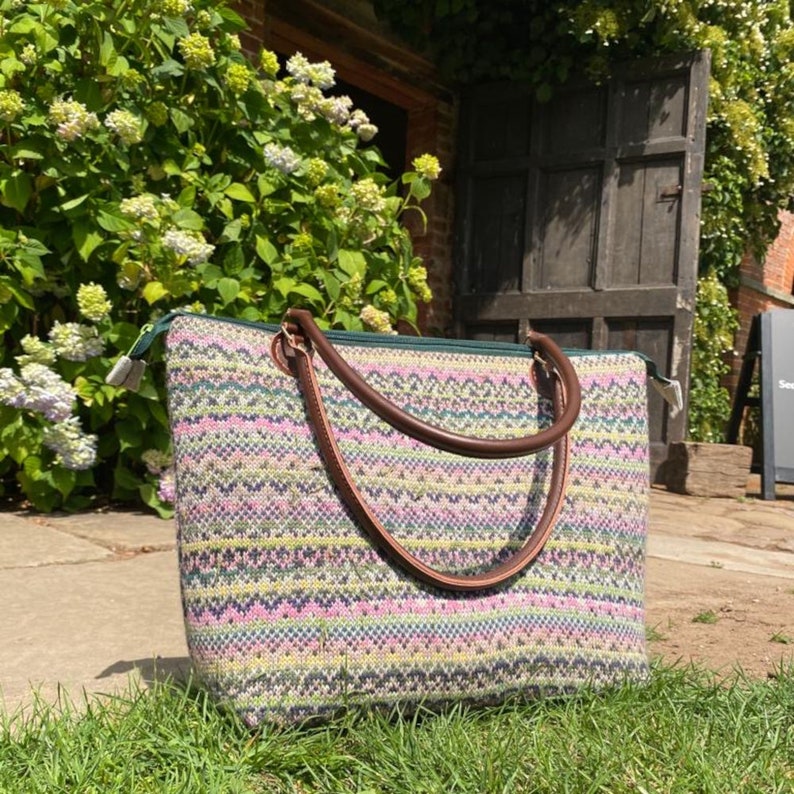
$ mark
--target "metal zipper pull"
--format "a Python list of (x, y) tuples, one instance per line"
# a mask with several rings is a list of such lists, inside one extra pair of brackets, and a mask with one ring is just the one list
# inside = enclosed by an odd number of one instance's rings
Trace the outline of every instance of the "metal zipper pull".
[(105, 378), (105, 382), (110, 385), (127, 388), (132, 391), (138, 390), (146, 368), (146, 362), (142, 360), (142, 357), (157, 337), (169, 328), (174, 317), (178, 316), (182, 312), (169, 312), (154, 323), (149, 323), (142, 326), (139, 336), (130, 348), (127, 354), (121, 356)]

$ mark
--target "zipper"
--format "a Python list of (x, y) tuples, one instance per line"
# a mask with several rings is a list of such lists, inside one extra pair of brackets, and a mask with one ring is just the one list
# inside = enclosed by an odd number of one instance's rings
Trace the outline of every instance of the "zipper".
[[(393, 336), (368, 332), (331, 330), (323, 332), (333, 344), (375, 348), (382, 347), (396, 349), (451, 349), (459, 352), (490, 353), (521, 357), (532, 357), (533, 353), (529, 347), (520, 343), (455, 339), (446, 339), (431, 337)], [(143, 356), (157, 337), (169, 329), (174, 319), (181, 316), (189, 316), (210, 322), (227, 323), (274, 333), (280, 331), (280, 325), (268, 323), (175, 310), (164, 315), (154, 323), (144, 325), (139, 336), (127, 354), (131, 358), (139, 358)], [(592, 350), (573, 348), (561, 348), (568, 357), (581, 357), (595, 355), (633, 353), (625, 350)], [(644, 354), (636, 353), (645, 360), (653, 362)]]
[[(339, 331), (330, 330), (325, 333), (328, 339), (336, 345), (350, 345), (374, 348), (444, 350), (466, 353), (486, 353), (525, 358), (532, 357), (533, 351), (526, 345), (507, 342), (443, 339), (428, 337), (404, 337), (381, 335), (369, 332)], [(122, 357), (105, 379), (109, 383), (136, 389), (145, 368), (142, 358), (157, 338), (168, 330), (176, 317), (187, 316), (211, 322), (225, 323), (258, 329), (271, 333), (278, 333), (280, 325), (176, 310), (164, 315), (155, 322), (142, 326), (140, 334), (126, 355)], [(675, 410), (679, 410), (683, 405), (680, 383), (662, 375), (653, 359), (637, 351), (615, 350), (592, 350), (563, 348), (563, 352), (570, 358), (577, 358), (600, 355), (636, 355), (645, 362), (646, 371), (656, 389)]]

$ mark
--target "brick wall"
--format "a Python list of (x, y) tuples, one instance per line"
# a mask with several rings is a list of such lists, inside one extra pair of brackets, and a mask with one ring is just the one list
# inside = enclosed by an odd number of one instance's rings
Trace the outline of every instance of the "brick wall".
[(732, 361), (732, 372), (725, 382), (733, 394), (745, 352), (752, 316), (774, 308), (794, 308), (794, 214), (782, 210), (780, 214), (781, 227), (777, 238), (768, 251), (762, 263), (750, 254), (746, 255), (740, 266), (740, 282), (738, 288), (732, 291), (731, 300), (739, 315), (740, 326), (735, 343), (736, 354)]
[(425, 333), (447, 335), (451, 333), (453, 310), (453, 268), (454, 188), (456, 109), (452, 104), (439, 102), (416, 114), (410, 114), (407, 147), (407, 162), (424, 153), (433, 153), (438, 157), (442, 167), (441, 177), (434, 185), (431, 197), (422, 205), (428, 220), (426, 232), (422, 227), (420, 219), (416, 214), (408, 218), (408, 225), (413, 237), (416, 254), (423, 259), (428, 271), (428, 281), (433, 293), (433, 301), (427, 305), (420, 305), (420, 326)]

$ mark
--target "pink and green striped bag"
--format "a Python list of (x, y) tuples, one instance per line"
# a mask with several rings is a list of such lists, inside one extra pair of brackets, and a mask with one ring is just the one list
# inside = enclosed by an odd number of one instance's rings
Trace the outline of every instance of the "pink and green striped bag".
[[(295, 312), (283, 328), (185, 313), (169, 316), (131, 351), (138, 357), (154, 335), (167, 328), (167, 385), (175, 458), (179, 562), (187, 639), (195, 669), (217, 699), (235, 709), (249, 725), (326, 718), (345, 708), (439, 708), (457, 702), (490, 703), (644, 680), (648, 674), (643, 604), (649, 477), (645, 359), (634, 353), (569, 351), (566, 358), (579, 382), (558, 387), (558, 353), (538, 355), (538, 346), (330, 332), (320, 340), (303, 312)], [(328, 366), (323, 340), (380, 398), (453, 439), (476, 438), (474, 456), (418, 441), (396, 420), (376, 414)], [(479, 449), (552, 432), (562, 416), (568, 426), (561, 438), (530, 454), (488, 456)], [(361, 516), (370, 512), (385, 536), (375, 536)], [(514, 560), (534, 543), (538, 547), (518, 566)], [(497, 583), (488, 578), (493, 569), (509, 571)], [(296, 370), (311, 368), (313, 386)], [(576, 417), (575, 390), (581, 388), (581, 406)]]

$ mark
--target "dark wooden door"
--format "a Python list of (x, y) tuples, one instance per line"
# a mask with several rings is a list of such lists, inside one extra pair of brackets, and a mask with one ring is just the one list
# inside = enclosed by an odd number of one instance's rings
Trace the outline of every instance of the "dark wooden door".
[[(600, 349), (635, 349), (652, 356), (661, 368), (687, 386), (696, 281), (709, 62), (707, 52), (685, 57), (636, 64), (621, 71), (606, 85), (568, 89), (546, 104), (534, 103), (526, 89), (511, 83), (473, 88), (462, 104), (459, 172), (457, 277), (455, 315), (458, 333), (474, 339), (522, 339), (530, 328), (551, 334), (564, 346)], [(666, 443), (686, 437), (686, 409), (673, 416), (653, 390), (649, 396), (653, 471), (666, 456)]]

